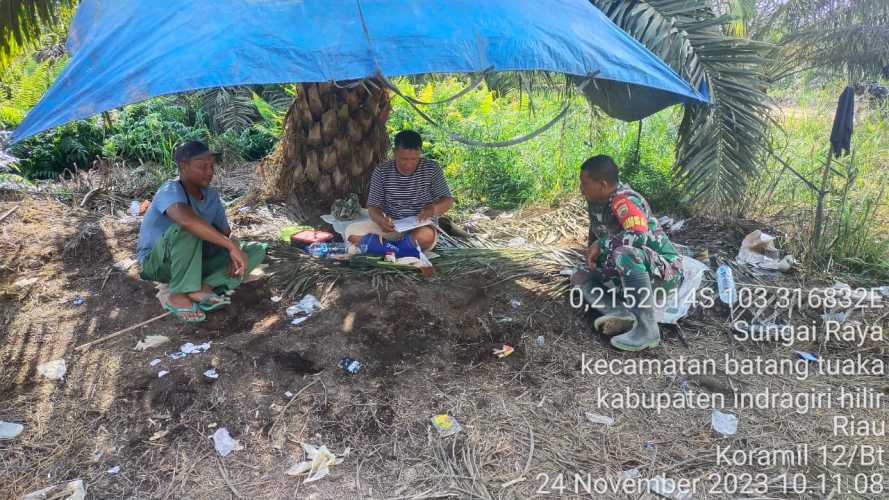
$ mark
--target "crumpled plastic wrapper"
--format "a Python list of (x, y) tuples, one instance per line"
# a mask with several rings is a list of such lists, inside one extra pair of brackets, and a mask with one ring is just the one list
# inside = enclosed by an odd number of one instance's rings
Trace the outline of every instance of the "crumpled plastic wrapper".
[(303, 448), (305, 452), (306, 460), (295, 464), (286, 471), (286, 475), (293, 476), (309, 473), (303, 483), (309, 483), (325, 478), (330, 472), (330, 467), (340, 464), (349, 453), (350, 449), (346, 449), (342, 457), (337, 457), (324, 446), (316, 447), (310, 444), (302, 443)]
[(774, 243), (775, 238), (759, 230), (755, 230), (747, 235), (743, 240), (738, 254), (736, 258), (736, 262), (745, 263), (763, 269), (785, 272), (789, 271), (797, 261), (792, 255), (788, 255), (783, 258), (780, 258), (779, 252)]

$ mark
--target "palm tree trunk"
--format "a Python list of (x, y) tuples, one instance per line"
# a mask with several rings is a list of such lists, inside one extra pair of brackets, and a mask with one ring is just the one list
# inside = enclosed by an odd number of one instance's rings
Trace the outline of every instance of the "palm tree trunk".
[(283, 136), (277, 147), (262, 163), (260, 170), (264, 193), (268, 198), (283, 199), (295, 196), (303, 206), (309, 204), (325, 210), (333, 200), (354, 191), (365, 201), (369, 175), (373, 168), (386, 157), (389, 145), (386, 123), (391, 109), (388, 94), (382, 87), (366, 82), (351, 88), (338, 87), (330, 83), (309, 83), (300, 85), (294, 102), (285, 117)]

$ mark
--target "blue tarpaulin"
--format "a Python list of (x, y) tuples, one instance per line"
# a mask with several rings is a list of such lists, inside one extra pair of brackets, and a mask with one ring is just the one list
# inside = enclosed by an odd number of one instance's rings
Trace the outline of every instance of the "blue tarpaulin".
[(66, 44), (71, 58), (57, 80), (12, 136), (15, 142), (58, 125), (157, 96), (205, 88), (235, 85), (356, 80), (381, 73), (388, 76), (434, 73), (471, 73), (485, 71), (542, 70), (580, 76), (594, 75), (602, 90), (599, 103), (608, 113), (623, 119), (638, 119), (675, 103), (707, 102), (706, 98), (678, 76), (673, 70), (585, 0), (81, 0)]

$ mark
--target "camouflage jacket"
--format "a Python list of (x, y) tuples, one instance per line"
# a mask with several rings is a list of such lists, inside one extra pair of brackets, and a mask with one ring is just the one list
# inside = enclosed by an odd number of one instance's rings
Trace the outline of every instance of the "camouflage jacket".
[(609, 198), (608, 202), (600, 204), (588, 203), (588, 212), (590, 219), (590, 226), (588, 236), (588, 244), (598, 242), (601, 252), (599, 259), (600, 264), (619, 246), (647, 247), (664, 257), (670, 263), (678, 258), (678, 254), (669, 238), (658, 222), (646, 200), (639, 194), (626, 185), (620, 184), (617, 189)]

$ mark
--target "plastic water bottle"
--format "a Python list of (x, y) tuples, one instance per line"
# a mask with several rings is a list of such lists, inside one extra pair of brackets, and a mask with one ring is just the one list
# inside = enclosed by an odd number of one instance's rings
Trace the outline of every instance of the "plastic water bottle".
[(307, 250), (313, 257), (322, 259), (345, 255), (354, 254), (353, 250), (350, 254), (350, 248), (355, 246), (345, 242), (317, 242), (310, 245)]
[(128, 214), (131, 216), (139, 216), (140, 214), (140, 204), (139, 200), (132, 200), (130, 203), (128, 210)]
[(736, 295), (736, 289), (731, 268), (725, 264), (723, 264), (718, 267), (716, 272), (719, 295), (720, 300), (725, 304), (730, 305), (734, 302)]
[(317, 242), (310, 245), (307, 250), (309, 254), (316, 258), (324, 258), (328, 256), (329, 250), (327, 243)]

